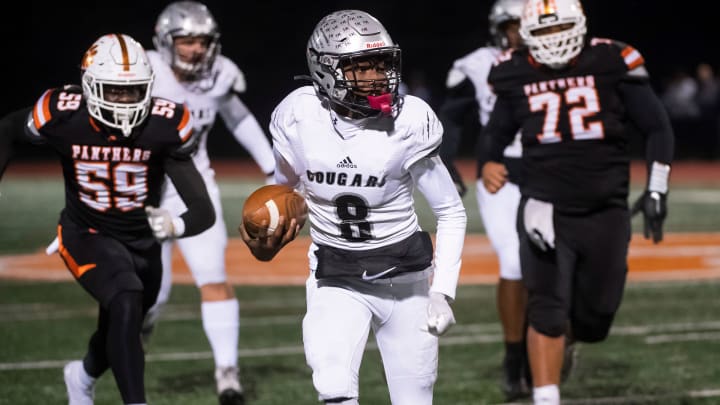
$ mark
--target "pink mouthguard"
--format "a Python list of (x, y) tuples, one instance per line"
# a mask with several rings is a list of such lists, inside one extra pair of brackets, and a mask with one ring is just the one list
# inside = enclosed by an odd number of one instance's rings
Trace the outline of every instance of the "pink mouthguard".
[(367, 96), (369, 105), (372, 109), (379, 110), (385, 114), (390, 114), (392, 111), (391, 103), (392, 105), (392, 94), (386, 93), (378, 96), (370, 96), (372, 95)]

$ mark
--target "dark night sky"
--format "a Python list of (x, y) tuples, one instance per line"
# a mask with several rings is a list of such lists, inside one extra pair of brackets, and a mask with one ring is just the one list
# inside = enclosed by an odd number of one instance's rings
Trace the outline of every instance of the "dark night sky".
[[(484, 44), (487, 38), (487, 17), (491, 1), (446, 0), (433, 2), (363, 1), (266, 1), (260, 2), (207, 0), (207, 4), (218, 21), (222, 32), (223, 53), (235, 61), (246, 74), (249, 89), (244, 99), (264, 127), (274, 106), (299, 83), (292, 81), (292, 75), (306, 73), (304, 47), (311, 31), (321, 16), (338, 9), (355, 8), (367, 11), (379, 18), (403, 50), (403, 66), (406, 77), (413, 70), (423, 70), (439, 101), (446, 73), (454, 59)], [(120, 2), (57, 1), (52, 3), (30, 2), (18, 6), (25, 11), (4, 15), (7, 23), (1, 28), (5, 41), (19, 42), (16, 55), (3, 54), (3, 71), (10, 74), (0, 110), (1, 114), (31, 104), (46, 88), (69, 83), (79, 83), (79, 61), (87, 47), (99, 36), (111, 32), (121, 32), (131, 35), (150, 49), (155, 18), (169, 1), (127, 0)], [(696, 0), (679, 1), (651, 0), (584, 0), (590, 35), (618, 39), (633, 45), (643, 53), (657, 89), (661, 90), (662, 82), (677, 66), (692, 72), (699, 62), (708, 62), (720, 68), (720, 50), (717, 45), (720, 29), (707, 9), (708, 2)], [(230, 145), (231, 152), (244, 153), (239, 146)]]

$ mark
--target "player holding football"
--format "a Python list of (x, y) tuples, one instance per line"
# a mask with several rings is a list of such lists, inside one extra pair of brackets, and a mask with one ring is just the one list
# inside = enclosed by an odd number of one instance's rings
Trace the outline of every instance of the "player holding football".
[[(476, 198), (484, 228), (499, 261), (499, 280), (497, 284), (496, 302), (504, 337), (503, 379), (501, 387), (508, 401), (529, 395), (530, 382), (525, 340), (527, 292), (522, 281), (519, 254), (519, 241), (515, 226), (520, 198), (519, 184), (522, 178), (521, 163), (522, 146), (518, 135), (512, 143), (504, 149), (503, 162), (508, 172), (508, 183), (497, 193), (491, 194), (482, 185), (480, 170), (482, 164), (478, 164)], [(467, 190), (459, 173), (453, 164), (460, 142), (463, 126), (468, 115), (477, 114), (481, 125), (486, 125), (496, 97), (486, 80), (489, 72), (496, 59), (509, 49), (520, 48), (523, 44), (519, 32), (520, 20), (525, 0), (496, 0), (488, 16), (492, 44), (479, 48), (455, 61), (447, 77), (447, 95), (439, 113), (445, 132), (440, 155), (448, 167), (462, 196)], [(476, 139), (476, 151), (484, 146), (483, 139)]]
[[(251, 155), (271, 182), (274, 160), (269, 140), (253, 115), (237, 95), (247, 90), (243, 73), (232, 61), (221, 54), (220, 34), (216, 20), (204, 4), (193, 1), (180, 1), (169, 4), (158, 16), (153, 41), (156, 49), (148, 51), (148, 57), (156, 75), (153, 95), (184, 102), (193, 114), (194, 128), (199, 137), (199, 148), (192, 158), (203, 178), (214, 207), (217, 219), (213, 227), (196, 236), (163, 243), (163, 279), (157, 302), (146, 318), (142, 336), (147, 340), (170, 295), (172, 283), (172, 254), (173, 244), (178, 247), (200, 291), (202, 324), (214, 355), (216, 387), (222, 405), (238, 404), (243, 402), (243, 389), (240, 383), (238, 368), (239, 306), (233, 290), (226, 277), (225, 254), (227, 243), (227, 229), (223, 219), (220, 193), (209, 158), (207, 148), (208, 136), (218, 113), (228, 129)], [(185, 206), (172, 183), (168, 182), (162, 196), (161, 206), (174, 214), (185, 211)]]
[[(4, 169), (10, 156), (9, 145), (17, 137), (54, 148), (61, 160), (66, 190), (66, 205), (61, 214), (57, 231), (60, 256), (76, 280), (99, 304), (98, 323), (83, 361), (68, 362), (64, 370), (70, 405), (93, 404), (95, 381), (110, 367), (125, 404), (145, 404), (143, 349), (139, 338), (144, 315), (156, 300), (162, 272), (160, 240), (196, 235), (209, 228), (216, 219), (212, 204), (191, 156), (197, 144), (190, 113), (183, 105), (164, 99), (150, 97), (154, 76), (143, 47), (128, 35), (108, 34), (100, 38), (88, 49), (82, 60), (82, 86), (67, 86), (48, 90), (42, 94), (29, 116), (21, 110), (4, 118), (0, 127), (1, 151), (0, 168)], [(165, 175), (172, 179), (188, 210), (174, 215), (158, 206)]]
[[(309, 39), (306, 54), (313, 86), (300, 87), (288, 95), (274, 110), (271, 125), (278, 183), (301, 189), (307, 200), (311, 225), (310, 276), (307, 281), (307, 311), (302, 324), (306, 359), (313, 372), (313, 382), (321, 401), (330, 404), (358, 404), (358, 374), (365, 345), (372, 327), (382, 358), (393, 405), (431, 405), (438, 364), (438, 339), (455, 321), (450, 305), (455, 297), (466, 225), (466, 213), (449, 174), (437, 154), (442, 138), (442, 126), (431, 108), (418, 97), (399, 95), (401, 52), (381, 23), (364, 11), (346, 10), (330, 13), (319, 22)], [(269, 261), (282, 246), (297, 235), (296, 219), (282, 219), (282, 225), (270, 235), (262, 231), (258, 239), (251, 239), (241, 226), (241, 234), (255, 256)], [(421, 230), (412, 203), (415, 186), (424, 195), (437, 218), (436, 250), (428, 233)]]
[(630, 212), (628, 208), (629, 160), (627, 123), (633, 123), (647, 139), (646, 154), (648, 173), (647, 189), (633, 207), (633, 212), (643, 212), (646, 235), (656, 243), (661, 241), (674, 139), (666, 111), (650, 86), (642, 55), (632, 46), (611, 39), (593, 38), (586, 40), (586, 18), (579, 0), (529, 0), (524, 8), (520, 32), (528, 48), (504, 53), (490, 72), (488, 79), (498, 97), (483, 134), (486, 140), (486, 161), (482, 170), (483, 183), (490, 193), (498, 192), (507, 182), (507, 171), (502, 162), (504, 150), (520, 129), (522, 135), (524, 180), (520, 185), (521, 197), (517, 227), (520, 240), (520, 256), (523, 279), (528, 291), (528, 348), (533, 380), (533, 396), (536, 404), (560, 404), (559, 385), (566, 329), (569, 322), (573, 338), (581, 342), (599, 342), (606, 338), (621, 302), (626, 278), (628, 247), (631, 235)]

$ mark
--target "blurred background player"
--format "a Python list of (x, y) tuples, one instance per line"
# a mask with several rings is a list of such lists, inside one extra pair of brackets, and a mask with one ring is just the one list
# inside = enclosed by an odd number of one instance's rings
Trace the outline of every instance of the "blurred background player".
[[(505, 348), (502, 389), (508, 401), (529, 395), (530, 385), (525, 343), (527, 293), (522, 282), (519, 254), (519, 242), (516, 230), (517, 210), (520, 199), (519, 183), (522, 177), (520, 157), (523, 152), (518, 133), (515, 139), (504, 151), (503, 162), (508, 172), (508, 183), (497, 193), (491, 194), (482, 185), (480, 169), (478, 164), (476, 194), (479, 210), (486, 233), (499, 260), (499, 280), (496, 291), (496, 303), (503, 330)], [(439, 112), (445, 131), (440, 155), (449, 168), (461, 197), (467, 190), (460, 173), (453, 163), (460, 144), (460, 140), (468, 115), (479, 115), (480, 124), (484, 126), (487, 122), (496, 99), (495, 95), (487, 82), (487, 77), (491, 67), (503, 52), (523, 46), (519, 31), (520, 21), (525, 0), (497, 0), (492, 6), (489, 16), (489, 25), (492, 43), (476, 50), (455, 61), (448, 75), (446, 98)], [(475, 148), (483, 148), (483, 139), (477, 139)], [(472, 135), (479, 134), (479, 130)]]
[[(309, 209), (311, 244), (309, 254), (311, 274), (307, 281), (307, 311), (303, 321), (303, 337), (306, 359), (313, 372), (313, 383), (320, 400), (327, 404), (358, 405), (359, 386), (358, 373), (371, 327), (381, 354), (392, 404), (399, 405), (431, 405), (438, 364), (438, 337), (456, 322), (449, 304), (455, 299), (466, 227), (466, 213), (451, 178), (437, 153), (442, 137), (442, 126), (429, 105), (416, 96), (399, 96), (401, 52), (381, 23), (365, 11), (345, 10), (330, 13), (317, 24), (308, 42), (306, 53), (312, 86), (303, 86), (290, 93), (274, 110), (271, 122), (278, 183), (303, 190)], [(251, 239), (241, 226), (241, 234), (256, 258), (269, 261), (285, 243), (298, 233), (295, 218), (269, 235)], [(435, 256), (430, 235), (420, 229), (412, 197), (415, 187), (427, 200), (437, 219)]]
[[(97, 328), (90, 340), (84, 359), (68, 363), (63, 369), (70, 405), (89, 405), (93, 403), (95, 381), (110, 367), (124, 404), (145, 404), (143, 349), (139, 338), (144, 316), (156, 299), (162, 272), (160, 240), (195, 235), (209, 228), (215, 220), (213, 207), (202, 180), (191, 159), (196, 143), (189, 111), (181, 104), (150, 96), (154, 75), (144, 50), (133, 38), (122, 34), (109, 34), (101, 37), (88, 49), (82, 60), (82, 87), (70, 85), (48, 90), (40, 97), (29, 115), (22, 110), (3, 119), (1, 138), (15, 137), (54, 148), (60, 157), (65, 183), (65, 207), (61, 213), (57, 232), (59, 253), (74, 278), (99, 304)], [(174, 215), (159, 206), (161, 189), (166, 175), (175, 182), (179, 195), (188, 209)], [(0, 168), (5, 168), (9, 154), (0, 155)]]
[(611, 39), (593, 38), (586, 41), (586, 18), (579, 0), (527, 0), (519, 29), (528, 49), (513, 50), (491, 68), (488, 80), (498, 98), (483, 133), (486, 145), (482, 175), (484, 185), (492, 194), (507, 186), (508, 172), (503, 163), (503, 152), (521, 130), (523, 149), (523, 178), (517, 228), (520, 239), (520, 256), (523, 280), (528, 290), (528, 353), (532, 370), (534, 403), (551, 405), (560, 404), (559, 386), (568, 324), (574, 340), (591, 343), (605, 340), (622, 299), (626, 279), (628, 247), (631, 236), (631, 213), (628, 208), (629, 174), (631, 125), (646, 138), (647, 188), (633, 206), (632, 213), (643, 212), (646, 236), (656, 243), (662, 241), (670, 167), (674, 149), (674, 137), (667, 113), (651, 86), (642, 54), (631, 46)]
[[(237, 95), (247, 90), (244, 75), (232, 61), (221, 54), (220, 34), (216, 20), (204, 4), (190, 0), (170, 3), (158, 16), (153, 41), (156, 49), (147, 52), (156, 75), (152, 94), (185, 103), (193, 114), (194, 126), (200, 138), (197, 152), (193, 155), (193, 159), (202, 176), (214, 206), (217, 219), (213, 227), (199, 235), (163, 244), (163, 280), (157, 302), (148, 315), (143, 332), (146, 341), (170, 295), (172, 280), (172, 245), (177, 245), (200, 291), (203, 328), (213, 351), (217, 389), (222, 404), (241, 404), (243, 390), (239, 380), (237, 355), (239, 328), (239, 306), (232, 287), (227, 280), (225, 265), (227, 233), (222, 211), (220, 193), (208, 155), (207, 140), (218, 113), (227, 128), (254, 159), (266, 177), (266, 182), (271, 182), (274, 166), (274, 160), (269, 140), (253, 115)], [(161, 206), (173, 213), (183, 212), (185, 207), (172, 182), (168, 182), (163, 194)]]

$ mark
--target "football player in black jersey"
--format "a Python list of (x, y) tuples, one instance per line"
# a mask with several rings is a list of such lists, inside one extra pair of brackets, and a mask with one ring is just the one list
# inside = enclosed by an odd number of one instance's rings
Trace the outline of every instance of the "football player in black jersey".
[[(84, 360), (67, 363), (64, 371), (70, 404), (93, 404), (95, 380), (111, 367), (124, 404), (145, 404), (144, 373), (144, 355), (140, 339), (140, 332), (144, 315), (155, 301), (162, 271), (159, 240), (199, 234), (215, 222), (215, 214), (204, 184), (191, 159), (195, 144), (190, 113), (183, 105), (150, 96), (154, 76), (142, 46), (128, 35), (110, 34), (99, 37), (82, 58), (82, 87), (68, 86), (47, 90), (30, 110), (21, 110), (5, 117), (0, 126), (1, 151), (0, 170), (5, 168), (10, 157), (9, 146), (16, 137), (51, 146), (60, 157), (65, 184), (65, 207), (61, 213), (58, 226), (59, 254), (74, 277), (99, 304), (98, 323)], [(157, 207), (165, 173), (173, 180), (188, 209), (178, 218)]]
[(649, 82), (642, 55), (633, 47), (614, 40), (597, 38), (586, 39), (586, 19), (579, 0), (529, 0), (524, 8), (520, 31), (528, 49), (502, 53), (491, 70), (488, 80), (498, 97), (488, 123), (483, 130), (486, 146), (482, 173), (483, 183), (489, 192), (495, 193), (507, 182), (507, 171), (502, 162), (504, 149), (520, 129), (523, 148), (522, 162), (524, 177), (520, 184), (521, 197), (517, 225), (520, 238), (520, 256), (523, 279), (528, 290), (528, 349), (533, 379), (533, 396), (536, 404), (558, 404), (566, 329), (573, 340), (598, 343), (606, 338), (622, 298), (626, 278), (628, 248), (631, 235), (631, 212), (628, 208), (629, 176), (629, 124), (633, 124), (647, 139), (648, 187), (631, 211), (644, 213), (645, 236), (661, 242), (674, 138), (667, 114)]

